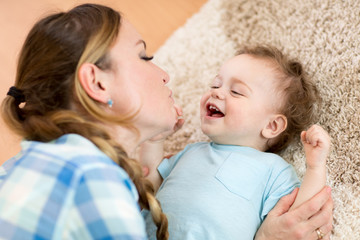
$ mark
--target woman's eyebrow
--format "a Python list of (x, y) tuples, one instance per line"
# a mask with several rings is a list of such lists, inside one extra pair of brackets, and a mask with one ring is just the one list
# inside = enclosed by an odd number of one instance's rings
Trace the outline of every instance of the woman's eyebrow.
[(143, 44), (144, 46), (145, 51), (146, 49), (146, 42), (143, 40), (141, 39), (136, 42), (135, 46), (139, 44)]

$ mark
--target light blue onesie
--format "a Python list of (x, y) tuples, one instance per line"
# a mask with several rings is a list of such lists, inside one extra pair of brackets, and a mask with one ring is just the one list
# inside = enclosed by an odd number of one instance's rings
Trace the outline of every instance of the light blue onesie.
[[(295, 172), (291, 165), (284, 160), (278, 155), (259, 151), (252, 148), (232, 145), (221, 145), (213, 143), (202, 142), (189, 145), (181, 152), (169, 159), (164, 159), (158, 169), (164, 180), (157, 193), (157, 197), (161, 203), (164, 212), (168, 218), (170, 239), (189, 240), (215, 240), (252, 239), (264, 218), (282, 196), (289, 194), (292, 190), (300, 184)], [(149, 212), (144, 212), (149, 239), (156, 239), (156, 228), (152, 221)]]

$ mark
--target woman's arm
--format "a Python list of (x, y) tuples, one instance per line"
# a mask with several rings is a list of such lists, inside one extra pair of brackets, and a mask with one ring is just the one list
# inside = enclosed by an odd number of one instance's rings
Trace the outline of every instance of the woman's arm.
[(297, 240), (318, 239), (316, 229), (320, 228), (320, 229), (325, 235), (322, 239), (330, 239), (330, 233), (332, 229), (332, 220), (333, 202), (331, 196), (331, 191), (330, 187), (324, 187), (321, 191), (309, 200), (302, 204), (292, 211), (289, 212), (289, 209), (294, 202), (299, 189), (292, 191), (294, 192), (280, 199), (276, 206), (271, 210), (258, 230), (255, 237), (256, 240), (271, 240), (276, 239)]

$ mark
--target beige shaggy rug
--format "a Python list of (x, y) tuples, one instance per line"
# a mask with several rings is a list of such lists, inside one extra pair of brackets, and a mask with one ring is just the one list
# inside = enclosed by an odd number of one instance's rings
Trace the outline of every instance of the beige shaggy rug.
[[(333, 147), (328, 162), (328, 184), (333, 188), (334, 210), (334, 227), (332, 239), (360, 239), (360, 82), (360, 2), (356, 0), (247, 0), (209, 0), (200, 11), (188, 20), (186, 24), (174, 33), (155, 55), (155, 62), (168, 71), (171, 78), (169, 85), (173, 90), (175, 99), (183, 108), (186, 123), (182, 129), (166, 141), (166, 153), (174, 153), (180, 150), (188, 143), (207, 140), (199, 128), (199, 103), (202, 93), (207, 90), (211, 80), (216, 74), (222, 62), (234, 54), (239, 45), (249, 43), (265, 43), (275, 45), (286, 53), (301, 60), (319, 88), (324, 101), (319, 122), (331, 135)], [(294, 165), (299, 176), (303, 176), (305, 169), (305, 159), (300, 142), (289, 147), (282, 156)]]

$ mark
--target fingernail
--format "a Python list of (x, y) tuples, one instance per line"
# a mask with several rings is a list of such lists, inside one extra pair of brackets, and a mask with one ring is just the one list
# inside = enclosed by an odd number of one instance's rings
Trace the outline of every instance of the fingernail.
[(327, 186), (326, 190), (328, 194), (329, 193), (330, 195), (331, 191), (331, 187)]

